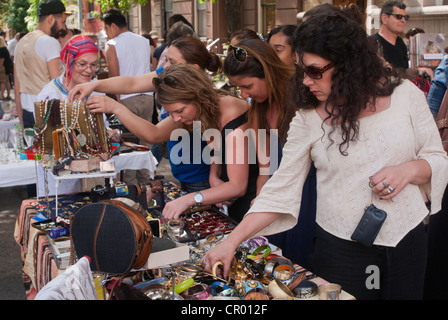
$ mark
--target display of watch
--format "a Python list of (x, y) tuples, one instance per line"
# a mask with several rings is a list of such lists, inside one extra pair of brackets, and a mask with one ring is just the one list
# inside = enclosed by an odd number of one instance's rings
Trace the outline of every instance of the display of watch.
[(200, 206), (201, 206), (204, 198), (201, 192), (197, 191), (196, 193), (195, 191), (194, 199), (197, 205)]

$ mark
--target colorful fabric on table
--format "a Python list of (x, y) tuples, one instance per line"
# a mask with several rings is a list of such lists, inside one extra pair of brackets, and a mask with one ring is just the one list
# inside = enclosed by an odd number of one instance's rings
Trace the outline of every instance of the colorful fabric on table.
[(98, 51), (103, 59), (104, 57), (102, 51), (98, 49), (98, 48), (94, 41), (90, 38), (84, 35), (76, 35), (70, 39), (61, 51), (60, 56), (61, 60), (65, 65), (66, 71), (67, 84), (70, 84), (71, 76), (75, 61), (88, 54), (93, 54), (98, 55)]

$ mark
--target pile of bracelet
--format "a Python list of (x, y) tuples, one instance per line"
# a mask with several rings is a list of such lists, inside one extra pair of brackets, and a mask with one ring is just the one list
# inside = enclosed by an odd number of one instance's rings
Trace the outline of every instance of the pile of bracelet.
[[(228, 278), (224, 279), (221, 274), (222, 264), (217, 262), (210, 273), (206, 272), (200, 261), (195, 264), (188, 262), (177, 265), (172, 265), (163, 270), (159, 270), (154, 279), (134, 286), (152, 300), (276, 300), (317, 299), (319, 281), (312, 281), (317, 278), (314, 274), (293, 263), (288, 259), (272, 252), (272, 248), (267, 239), (263, 237), (257, 237), (242, 243), (236, 250)], [(211, 245), (222, 238), (222, 234), (209, 236), (204, 240)]]

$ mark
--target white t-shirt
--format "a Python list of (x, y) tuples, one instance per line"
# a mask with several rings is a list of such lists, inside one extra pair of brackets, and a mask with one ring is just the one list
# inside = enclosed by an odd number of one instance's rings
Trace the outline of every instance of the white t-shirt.
[[(57, 39), (47, 35), (42, 35), (36, 40), (35, 45), (35, 50), (37, 55), (43, 60), (47, 62), (60, 57), (61, 46)], [(27, 111), (34, 113), (34, 103), (38, 101), (36, 95), (29, 94), (25, 93), (20, 93), (22, 108)]]
[[(108, 41), (107, 45), (115, 47), (119, 68), (120, 76), (136, 76), (151, 72), (150, 65), (151, 50), (150, 47), (149, 40), (137, 34), (128, 31), (120, 34), (116, 37)], [(132, 96), (138, 95), (138, 93), (133, 94), (121, 95), (119, 100), (123, 100)], [(143, 94), (152, 94), (152, 92), (147, 92)]]

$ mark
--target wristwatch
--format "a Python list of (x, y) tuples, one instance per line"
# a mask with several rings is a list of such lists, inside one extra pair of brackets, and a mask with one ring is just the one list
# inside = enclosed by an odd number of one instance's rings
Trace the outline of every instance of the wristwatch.
[(197, 205), (200, 206), (201, 206), (204, 198), (201, 192), (197, 191), (196, 193), (195, 191), (194, 199)]

